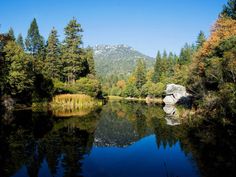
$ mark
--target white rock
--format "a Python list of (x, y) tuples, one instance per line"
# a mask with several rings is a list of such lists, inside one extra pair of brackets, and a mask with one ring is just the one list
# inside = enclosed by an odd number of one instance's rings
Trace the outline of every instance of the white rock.
[(166, 96), (163, 101), (166, 105), (173, 105), (177, 103), (181, 98), (189, 96), (190, 95), (186, 92), (186, 88), (184, 86), (175, 84), (168, 84), (166, 90), (165, 89), (166, 95)]

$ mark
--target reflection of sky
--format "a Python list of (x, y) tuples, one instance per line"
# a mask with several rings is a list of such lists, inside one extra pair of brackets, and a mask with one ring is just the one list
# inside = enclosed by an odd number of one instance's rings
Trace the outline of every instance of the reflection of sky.
[(129, 147), (124, 148), (120, 148), (108, 147), (104, 148), (94, 147), (89, 155), (85, 159), (83, 163), (83, 171), (84, 176), (93, 177), (102, 176), (104, 177), (109, 176), (116, 177), (114, 176), (120, 177), (125, 176), (130, 177), (149, 176), (147, 177), (156, 176), (193, 176), (198, 176), (196, 167), (190, 159), (184, 153), (181, 149), (179, 143), (177, 143), (171, 147), (167, 146), (165, 149), (162, 145), (159, 149), (157, 149), (156, 140), (154, 135), (142, 139)]
[[(151, 135), (139, 141), (132, 145), (125, 148), (107, 147), (93, 147), (91, 153), (85, 156), (85, 158), (82, 163), (83, 164), (82, 169), (84, 177), (150, 177), (159, 176), (164, 177), (168, 176), (172, 177), (176, 176), (183, 177), (190, 177), (198, 176), (196, 165), (191, 160), (188, 156), (187, 157), (181, 149), (179, 142), (171, 147), (167, 145), (165, 148), (162, 145), (158, 150), (156, 143), (155, 135)], [(51, 177), (50, 171), (47, 162), (45, 158), (41, 165), (38, 176), (41, 177)], [(27, 170), (24, 165), (13, 177), (27, 177)], [(60, 177), (63, 176), (63, 168), (61, 163), (63, 159), (63, 155), (59, 160), (60, 162), (58, 166), (56, 176)]]

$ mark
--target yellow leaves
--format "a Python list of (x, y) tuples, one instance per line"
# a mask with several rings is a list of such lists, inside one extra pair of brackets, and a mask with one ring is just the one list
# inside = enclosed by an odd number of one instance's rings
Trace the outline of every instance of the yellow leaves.
[(117, 87), (121, 89), (124, 89), (126, 85), (126, 82), (123, 80), (119, 80), (116, 84)]
[(211, 34), (207, 41), (203, 44), (202, 48), (197, 52), (196, 56), (199, 58), (205, 57), (209, 56), (214, 48), (218, 45), (220, 41), (227, 39), (235, 35), (236, 35), (236, 20), (230, 19), (232, 18), (220, 17), (216, 22), (213, 27), (211, 31)]
[(133, 84), (135, 84), (137, 79), (136, 78), (136, 77), (132, 75), (132, 77), (131, 75), (128, 79), (128, 83)]

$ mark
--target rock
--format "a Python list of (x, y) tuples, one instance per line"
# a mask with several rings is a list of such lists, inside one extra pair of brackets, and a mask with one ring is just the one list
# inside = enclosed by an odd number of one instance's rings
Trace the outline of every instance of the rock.
[(169, 95), (167, 96), (163, 99), (163, 102), (167, 105), (172, 105), (176, 104), (178, 100), (173, 97), (174, 96)]
[(167, 117), (169, 116), (165, 117), (166, 123), (167, 125), (174, 126), (182, 124), (181, 123), (179, 119), (174, 119), (171, 117)]
[(165, 89), (166, 95), (166, 96), (163, 100), (163, 102), (167, 105), (173, 105), (175, 104), (180, 100), (184, 98), (186, 98), (190, 95), (187, 92), (185, 87), (180, 85), (174, 84), (168, 84), (166, 90)]
[(176, 112), (176, 107), (172, 105), (165, 105), (163, 109), (167, 115), (174, 116)]

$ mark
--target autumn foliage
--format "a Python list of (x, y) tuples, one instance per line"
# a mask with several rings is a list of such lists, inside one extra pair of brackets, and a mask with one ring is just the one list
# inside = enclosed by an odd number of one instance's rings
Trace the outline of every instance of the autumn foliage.
[(220, 17), (213, 26), (211, 32), (211, 34), (207, 41), (203, 44), (202, 49), (197, 52), (196, 57), (198, 57), (200, 58), (209, 56), (213, 50), (220, 42), (220, 41), (228, 39), (231, 37), (236, 35), (236, 20), (233, 19), (228, 17)]
[(202, 47), (199, 48), (194, 55), (194, 58), (190, 66), (189, 73), (189, 77), (187, 82), (188, 90), (192, 93), (195, 98), (194, 104), (202, 110), (207, 110), (202, 112), (208, 113), (208, 115), (203, 115), (209, 117), (231, 118), (235, 117), (236, 113), (236, 70), (236, 20), (229, 17), (220, 16), (212, 28), (210, 37), (203, 43)]

